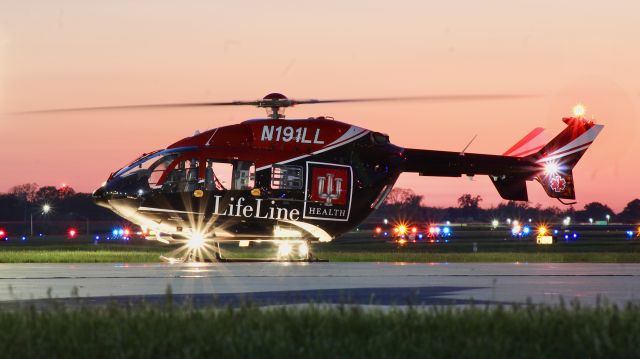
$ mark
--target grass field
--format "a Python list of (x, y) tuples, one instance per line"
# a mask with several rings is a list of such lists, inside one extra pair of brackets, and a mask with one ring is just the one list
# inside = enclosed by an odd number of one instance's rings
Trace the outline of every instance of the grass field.
[(509, 308), (437, 308), (428, 310), (412, 308), (382, 310), (340, 306), (333, 307), (313, 306), (294, 308), (259, 308), (248, 306), (237, 309), (219, 308), (192, 309), (188, 307), (138, 307), (134, 310), (127, 306), (108, 305), (100, 307), (83, 307), (72, 309), (60, 306), (45, 310), (26, 307), (0, 312), (0, 344), (3, 357), (12, 358), (46, 357), (51, 358), (78, 357), (107, 358), (168, 358), (185, 357), (265, 358), (282, 357), (326, 358), (340, 357), (357, 358), (449, 358), (454, 357), (531, 358), (583, 358), (640, 357), (640, 306), (582, 308), (578, 306), (542, 307), (528, 306)]
[[(640, 242), (636, 240), (626, 240), (618, 238), (586, 238), (578, 241), (557, 243), (551, 246), (538, 246), (530, 240), (513, 241), (496, 238), (478, 239), (453, 238), (450, 243), (429, 244), (421, 243), (410, 243), (400, 246), (396, 244), (372, 240), (363, 236), (341, 239), (331, 243), (312, 245), (312, 251), (317, 257), (331, 261), (368, 262), (527, 262), (589, 262), (640, 263)], [(69, 240), (62, 237), (45, 237), (22, 241), (0, 242), (0, 263), (35, 263), (39, 262), (64, 263), (120, 262), (137, 263), (160, 262), (160, 255), (168, 255), (177, 246), (168, 246), (154, 241), (108, 242), (95, 242), (88, 238), (80, 238)], [(258, 246), (246, 249), (229, 244), (223, 247), (226, 258), (253, 258), (266, 256), (266, 246)]]

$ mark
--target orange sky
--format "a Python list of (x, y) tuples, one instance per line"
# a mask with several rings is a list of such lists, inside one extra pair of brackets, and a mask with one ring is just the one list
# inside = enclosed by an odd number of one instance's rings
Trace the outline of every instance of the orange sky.
[[(469, 152), (502, 153), (532, 128), (542, 126), (558, 132), (565, 125), (560, 121), (578, 101), (606, 128), (574, 170), (579, 206), (591, 201), (602, 201), (619, 210), (631, 199), (640, 197), (640, 170), (635, 157), (639, 152), (640, 46), (640, 1), (450, 1), (432, 4), (424, 1), (326, 1), (322, 2), (278, 1), (215, 2), (211, 1), (0, 1), (0, 109), (5, 112), (67, 107), (258, 98), (275, 90), (291, 97), (312, 98), (479, 93), (536, 94), (539, 98), (466, 103), (415, 104), (411, 103), (329, 105), (300, 107), (288, 111), (289, 117), (330, 116), (391, 135), (391, 141), (400, 146), (460, 151), (475, 134), (479, 135)], [(219, 108), (75, 113), (0, 117), (0, 192), (18, 183), (34, 181), (42, 185), (68, 183), (80, 191), (94, 190), (111, 172), (143, 152), (163, 147), (195, 131), (263, 116), (260, 110), (249, 108)], [(451, 206), (461, 193), (482, 194), (485, 206), (501, 201), (488, 178), (423, 178), (404, 174), (396, 186), (414, 188), (430, 205)], [(529, 182), (531, 204), (559, 204), (547, 199), (539, 185)]]

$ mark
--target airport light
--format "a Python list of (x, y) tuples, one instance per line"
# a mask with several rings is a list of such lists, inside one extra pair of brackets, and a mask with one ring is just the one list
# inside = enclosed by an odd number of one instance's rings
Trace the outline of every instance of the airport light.
[(38, 212), (39, 212), (42, 214), (48, 214), (51, 210), (51, 206), (48, 204), (44, 204), (40, 209), (39, 211), (30, 213), (30, 233), (32, 237), (34, 235), (33, 222), (33, 215)]
[(539, 228), (538, 226), (538, 235), (541, 236), (545, 236), (547, 233), (548, 229), (544, 226), (540, 226)]
[(75, 238), (77, 235), (78, 234), (76, 229), (74, 228), (69, 228), (67, 233), (68, 233), (69, 238)]
[(407, 226), (403, 224), (401, 224), (396, 227), (396, 231), (399, 235), (403, 235), (407, 233)]
[(563, 221), (563, 225), (565, 226), (569, 226), (571, 222), (571, 218), (570, 217), (566, 217)]
[(495, 220), (492, 220), (491, 224), (493, 228), (494, 229), (496, 229), (499, 225), (499, 221), (497, 219), (493, 219)]
[(604, 217), (606, 217), (607, 225), (609, 223), (610, 219), (610, 215), (608, 214)]
[(590, 225), (591, 224), (593, 224), (593, 220), (594, 222), (593, 218), (589, 218)]

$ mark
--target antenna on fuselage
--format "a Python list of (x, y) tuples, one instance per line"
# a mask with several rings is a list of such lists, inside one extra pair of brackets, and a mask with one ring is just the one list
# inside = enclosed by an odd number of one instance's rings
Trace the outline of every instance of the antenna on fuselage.
[(473, 137), (469, 142), (463, 149), (460, 153), (461, 156), (464, 156), (465, 152), (472, 143), (477, 137), (478, 136), (477, 134), (473, 136)]

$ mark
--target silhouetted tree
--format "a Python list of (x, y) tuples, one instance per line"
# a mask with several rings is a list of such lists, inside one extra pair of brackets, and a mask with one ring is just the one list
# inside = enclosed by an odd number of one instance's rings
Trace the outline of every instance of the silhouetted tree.
[(412, 198), (416, 196), (413, 190), (404, 188), (393, 188), (390, 192), (385, 201), (385, 203), (392, 205), (403, 205), (412, 200)]
[(38, 185), (35, 183), (27, 183), (23, 184), (14, 186), (10, 189), (8, 193), (14, 195), (19, 199), (23, 201), (29, 202), (33, 202), (35, 199), (35, 195), (38, 189)]
[(626, 205), (626, 206), (623, 210), (617, 217), (621, 222), (630, 223), (636, 223), (640, 222), (640, 199), (634, 199)]
[(482, 200), (482, 197), (479, 195), (473, 196), (470, 194), (463, 194), (457, 201), (459, 206), (462, 210), (462, 216), (465, 218), (479, 218), (479, 204)]
[(34, 201), (38, 203), (51, 203), (58, 199), (59, 199), (59, 193), (58, 189), (53, 186), (44, 186), (39, 188), (35, 194)]
[(608, 214), (612, 219), (615, 214), (611, 208), (601, 203), (597, 202), (592, 202), (584, 205), (584, 210), (575, 212), (576, 220), (583, 222), (587, 222), (591, 217), (594, 221), (601, 220), (605, 220)]

